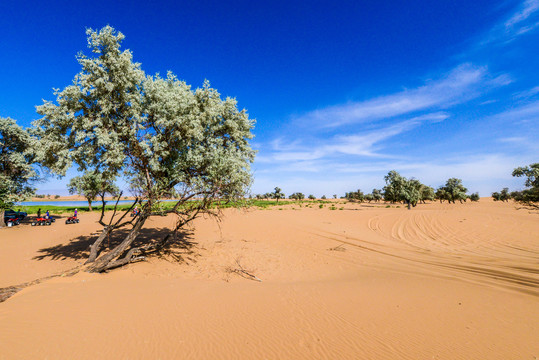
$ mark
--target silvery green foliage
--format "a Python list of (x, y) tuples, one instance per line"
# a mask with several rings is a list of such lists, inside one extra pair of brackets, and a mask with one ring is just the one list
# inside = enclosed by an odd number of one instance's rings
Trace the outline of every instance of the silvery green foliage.
[(384, 178), (386, 185), (384, 188), (384, 200), (392, 202), (404, 202), (414, 207), (421, 198), (421, 190), (424, 185), (419, 180), (411, 178), (412, 179), (407, 179), (394, 170), (391, 170)]
[(106, 173), (102, 173), (97, 171), (89, 171), (80, 176), (78, 176), (71, 179), (67, 186), (70, 194), (78, 194), (85, 197), (88, 200), (91, 211), (91, 203), (98, 196), (104, 197), (107, 193), (115, 196), (120, 193), (118, 187), (114, 184), (114, 180), (108, 177)]
[(447, 200), (454, 203), (457, 200), (462, 201), (466, 201), (467, 197), (466, 192), (468, 191), (466, 187), (462, 184), (462, 180), (457, 178), (451, 178), (447, 180), (447, 181), (444, 187), (442, 187), (444, 193)]
[(515, 168), (512, 175), (516, 177), (526, 177), (525, 185), (527, 188), (521, 191), (511, 193), (511, 197), (516, 201), (522, 204), (534, 207), (535, 208), (539, 207), (539, 163), (533, 163), (528, 166)]
[(31, 183), (38, 180), (38, 175), (32, 165), (34, 161), (34, 139), (31, 138), (27, 131), (17, 125), (14, 119), (0, 117), (0, 210), (10, 206), (13, 202), (22, 200), (30, 196), (34, 193), (35, 189), (31, 187)]
[(220, 94), (206, 82), (202, 88), (194, 90), (170, 72), (165, 78), (158, 76), (145, 76), (139, 64), (133, 62), (131, 51), (120, 51), (122, 34), (107, 26), (99, 31), (87, 30), (88, 44), (95, 56), (91, 58), (79, 53), (78, 60), (83, 70), (74, 77), (73, 84), (61, 91), (55, 90), (56, 102), (47, 101), (36, 109), (43, 117), (35, 122), (41, 143), (40, 160), (54, 172), (63, 175), (73, 162), (83, 171), (90, 169), (115, 175), (122, 172), (130, 179), (131, 185), (147, 196), (156, 199), (176, 187), (180, 193), (194, 192), (217, 197), (236, 197), (243, 194), (251, 179), (249, 166), (255, 157), (249, 143), (254, 122), (244, 110), (238, 111), (236, 100), (231, 98), (221, 99)]

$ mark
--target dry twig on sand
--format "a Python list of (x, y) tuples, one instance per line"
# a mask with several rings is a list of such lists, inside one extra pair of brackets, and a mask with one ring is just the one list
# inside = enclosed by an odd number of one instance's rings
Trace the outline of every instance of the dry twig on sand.
[(238, 267), (239, 268), (235, 268), (229, 267), (228, 271), (235, 273), (247, 279), (255, 281), (262, 282), (262, 280), (245, 269), (242, 266), (237, 259), (235, 261)]
[(345, 244), (342, 244), (338, 245), (338, 246), (327, 249), (327, 250), (332, 251), (341, 251), (343, 252), (347, 250), (344, 247)]

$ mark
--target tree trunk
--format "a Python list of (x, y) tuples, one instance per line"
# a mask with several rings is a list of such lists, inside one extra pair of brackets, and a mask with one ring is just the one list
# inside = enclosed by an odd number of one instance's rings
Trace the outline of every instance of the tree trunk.
[(102, 257), (96, 260), (87, 270), (89, 272), (101, 272), (111, 267), (114, 267), (115, 260), (119, 258), (132, 243), (137, 237), (141, 229), (148, 217), (149, 216), (145, 214), (140, 214), (138, 220), (134, 226), (126, 237), (121, 243), (108, 253)]
[(5, 220), (4, 222), (4, 217), (5, 211), (3, 208), (0, 212), (0, 227), (5, 227), (6, 225)]
[(88, 260), (84, 263), (87, 264), (91, 263), (95, 261), (98, 255), (98, 252), (101, 247), (102, 242), (105, 240), (112, 230), (112, 227), (104, 227), (103, 231), (102, 232), (93, 244), (91, 245), (90, 250), (90, 254)]
[(89, 206), (88, 205), (90, 213), (92, 210), (92, 205), (91, 207), (92, 201), (91, 199), (87, 199)]

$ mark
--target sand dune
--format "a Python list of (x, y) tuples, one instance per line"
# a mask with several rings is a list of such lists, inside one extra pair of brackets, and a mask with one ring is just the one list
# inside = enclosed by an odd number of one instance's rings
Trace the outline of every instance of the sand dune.
[[(185, 234), (185, 243), (179, 244), (163, 257), (131, 265), (104, 275), (81, 273), (71, 277), (60, 277), (24, 289), (0, 305), (0, 359), (29, 358), (71, 359), (76, 358), (144, 359), (148, 358), (245, 359), (533, 359), (539, 355), (539, 214), (516, 209), (513, 204), (495, 203), (483, 198), (479, 203), (449, 205), (436, 203), (421, 205), (410, 211), (402, 208), (353, 204), (339, 205), (343, 210), (308, 208), (289, 204), (266, 210), (227, 210), (221, 223), (203, 217), (196, 221), (195, 230)], [(46, 228), (25, 226), (0, 230), (0, 287), (12, 285), (66, 270), (83, 262), (92, 232), (100, 228), (95, 222), (98, 214), (83, 214), (79, 225), (66, 225), (60, 222)], [(173, 218), (155, 218), (145, 237), (160, 236), (164, 228), (172, 224)], [(259, 278), (262, 283), (241, 276), (240, 268)]]

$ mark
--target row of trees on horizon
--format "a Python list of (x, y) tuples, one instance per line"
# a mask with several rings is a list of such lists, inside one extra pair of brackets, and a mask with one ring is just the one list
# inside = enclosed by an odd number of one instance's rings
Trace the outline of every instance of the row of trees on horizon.
[[(371, 193), (364, 194), (360, 189), (346, 193), (342, 198), (357, 202), (378, 202), (403, 203), (407, 205), (409, 209), (427, 201), (435, 201), (453, 203), (457, 201), (461, 203), (469, 200), (473, 202), (479, 201), (480, 197), (478, 192), (467, 194), (468, 190), (463, 184), (461, 179), (455, 178), (448, 179), (444, 185), (439, 187), (435, 190), (433, 187), (423, 184), (418, 179), (412, 178), (408, 179), (392, 169), (384, 178), (386, 185), (381, 189), (373, 189)], [(516, 168), (511, 175), (518, 177), (526, 177), (525, 185), (527, 188), (523, 190), (510, 192), (508, 188), (504, 188), (499, 192), (491, 193), (494, 201), (508, 201), (512, 199), (519, 203), (533, 207), (539, 207), (539, 162), (525, 167)], [(278, 201), (286, 197), (281, 188), (275, 187), (274, 192), (253, 195), (257, 199), (272, 199)], [(299, 191), (289, 195), (289, 199), (298, 200), (305, 200), (305, 195)], [(315, 201), (315, 196), (311, 194), (307, 198)], [(320, 199), (326, 199), (325, 194)], [(337, 195), (332, 195), (335, 200)]]

